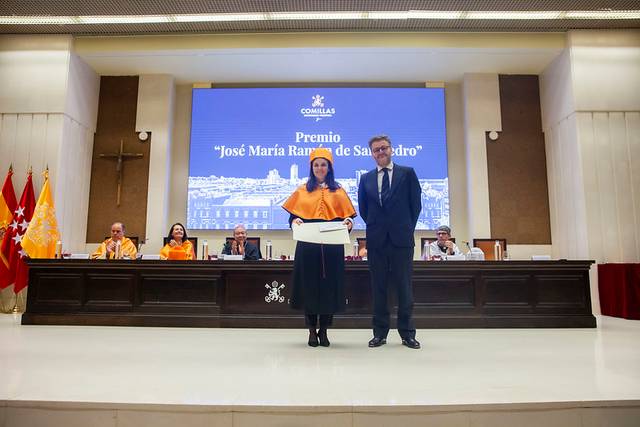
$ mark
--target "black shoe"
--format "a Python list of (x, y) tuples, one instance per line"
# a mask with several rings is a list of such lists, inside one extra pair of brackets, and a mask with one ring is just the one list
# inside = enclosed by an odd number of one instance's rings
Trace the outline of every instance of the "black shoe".
[(403, 338), (402, 340), (402, 344), (412, 349), (420, 349), (421, 347), (420, 343), (414, 338)]
[(368, 342), (368, 346), (371, 347), (379, 347), (385, 344), (386, 344), (386, 338), (379, 337), (375, 337), (375, 336)]
[(318, 342), (318, 336), (315, 329), (309, 329), (309, 334), (308, 345), (312, 347), (317, 347), (319, 343)]
[(318, 331), (319, 345), (324, 347), (328, 347), (330, 346), (330, 342), (328, 339), (327, 333), (327, 329), (322, 329), (322, 328)]

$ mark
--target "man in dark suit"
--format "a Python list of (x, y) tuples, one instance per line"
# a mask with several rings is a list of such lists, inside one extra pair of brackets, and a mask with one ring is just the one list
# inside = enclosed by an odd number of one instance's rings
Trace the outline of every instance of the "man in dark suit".
[(242, 255), (244, 260), (257, 260), (261, 259), (261, 254), (259, 248), (255, 245), (247, 240), (247, 232), (245, 226), (242, 224), (237, 224), (234, 229), (234, 240), (225, 243), (222, 250), (222, 254), (227, 255)]
[(390, 316), (387, 298), (388, 290), (391, 285), (396, 286), (398, 294), (398, 331), (405, 346), (415, 349), (420, 348), (420, 344), (415, 338), (415, 327), (412, 319), (413, 297), (411, 281), (414, 246), (414, 232), (421, 208), (421, 188), (414, 169), (396, 164), (391, 161), (392, 151), (391, 141), (385, 134), (371, 138), (369, 146), (377, 167), (361, 176), (358, 192), (359, 211), (366, 224), (366, 238), (374, 307), (373, 324), (373, 338), (368, 342), (369, 347), (378, 347), (385, 344), (390, 325)]

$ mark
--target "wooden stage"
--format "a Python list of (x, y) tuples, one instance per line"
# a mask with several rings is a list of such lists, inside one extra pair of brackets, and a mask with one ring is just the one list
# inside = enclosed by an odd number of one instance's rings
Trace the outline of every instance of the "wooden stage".
[[(138, 260), (134, 261), (82, 260), (29, 260), (30, 274), (27, 308), (22, 318), (22, 324), (206, 327), (295, 328), (304, 326), (302, 314), (289, 308), (293, 261), (172, 261)], [(592, 261), (564, 261), (450, 261), (414, 262), (413, 282), (414, 290), (414, 317), (417, 328), (530, 328), (597, 327), (591, 310), (589, 272)], [(371, 297), (368, 265), (361, 261), (347, 261), (345, 286), (346, 310), (335, 318), (335, 328), (371, 328)]]

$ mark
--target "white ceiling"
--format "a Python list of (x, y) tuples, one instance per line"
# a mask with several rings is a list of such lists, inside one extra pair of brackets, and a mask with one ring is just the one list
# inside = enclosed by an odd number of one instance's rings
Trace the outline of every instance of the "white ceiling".
[(113, 51), (82, 51), (78, 53), (99, 75), (171, 74), (181, 84), (197, 82), (234, 83), (310, 83), (335, 82), (382, 83), (411, 83), (427, 81), (441, 81), (454, 82), (461, 81), (464, 73), (535, 74), (540, 74), (549, 63), (562, 51), (561, 46), (528, 48), (450, 48), (315, 48), (240, 48), (228, 49)]

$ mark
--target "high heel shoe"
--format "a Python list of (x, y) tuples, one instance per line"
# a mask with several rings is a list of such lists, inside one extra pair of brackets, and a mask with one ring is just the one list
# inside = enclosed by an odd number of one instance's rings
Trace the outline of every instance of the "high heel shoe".
[(330, 342), (327, 335), (327, 330), (326, 328), (322, 328), (318, 331), (319, 345), (324, 347), (328, 347), (330, 346)]
[(309, 332), (308, 345), (312, 347), (317, 347), (318, 345), (318, 335), (315, 329), (309, 329)]

